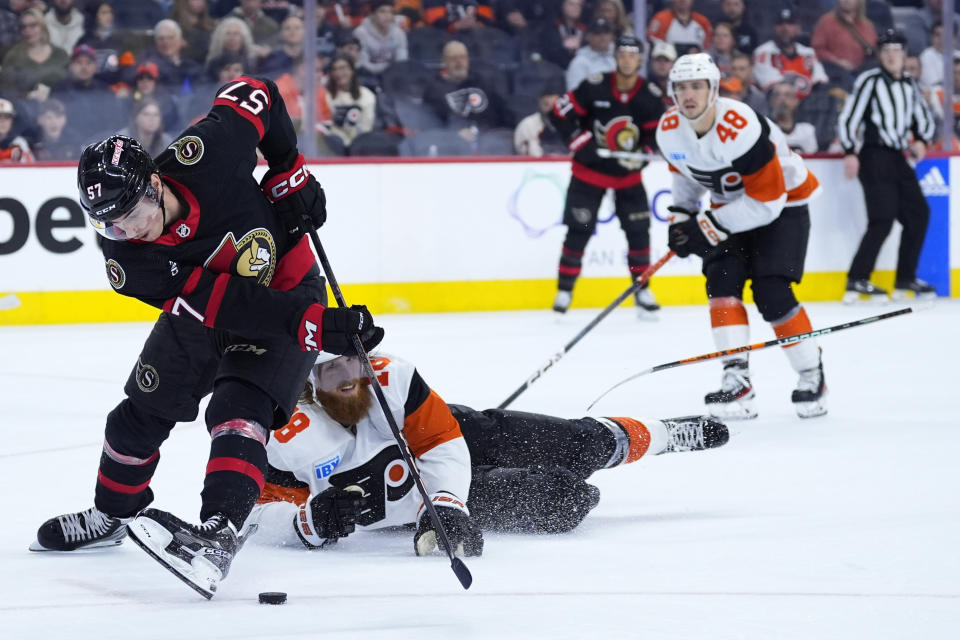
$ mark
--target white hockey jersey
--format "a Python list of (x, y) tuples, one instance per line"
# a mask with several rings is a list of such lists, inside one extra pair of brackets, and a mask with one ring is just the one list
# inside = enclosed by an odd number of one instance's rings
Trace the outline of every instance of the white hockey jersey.
[[(263, 492), (249, 520), (257, 523), (270, 542), (300, 544), (292, 523), (301, 505), (328, 488), (356, 485), (364, 490), (368, 502), (358, 522), (358, 531), (415, 523), (423, 501), (401, 456), (400, 450), (376, 401), (371, 410), (354, 428), (346, 428), (334, 420), (317, 404), (300, 405), (286, 426), (274, 432), (267, 446), (269, 467)], [(443, 400), (429, 388), (411, 363), (389, 356), (381, 356), (371, 360), (388, 404), (410, 447), (429, 494), (447, 493), (466, 503), (471, 477), (470, 456), (458, 424)]]
[(795, 55), (790, 57), (783, 53), (775, 41), (770, 40), (757, 47), (753, 53), (754, 71), (754, 80), (765, 91), (778, 82), (789, 82), (796, 90), (801, 99), (809, 95), (814, 85), (820, 83), (826, 83), (829, 79), (813, 48), (795, 42)]
[(658, 147), (668, 163), (673, 179), (674, 205), (693, 211), (698, 211), (698, 202), (704, 191), (709, 191), (713, 213), (720, 225), (735, 234), (770, 224), (779, 216), (784, 206), (800, 206), (819, 194), (820, 188), (816, 177), (808, 171), (801, 157), (791, 150), (781, 130), (771, 121), (740, 101), (721, 97), (716, 100), (716, 115), (713, 127), (699, 138), (689, 121), (674, 108), (666, 112), (659, 121), (656, 137)]

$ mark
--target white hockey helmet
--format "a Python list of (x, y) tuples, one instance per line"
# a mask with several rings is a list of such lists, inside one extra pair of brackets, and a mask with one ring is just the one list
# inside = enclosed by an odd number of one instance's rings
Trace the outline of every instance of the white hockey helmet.
[(705, 53), (685, 54), (677, 59), (669, 73), (668, 84), (668, 95), (678, 104), (673, 83), (700, 79), (707, 80), (710, 88), (710, 97), (704, 113), (714, 104), (717, 98), (721, 76), (720, 71), (710, 56)]

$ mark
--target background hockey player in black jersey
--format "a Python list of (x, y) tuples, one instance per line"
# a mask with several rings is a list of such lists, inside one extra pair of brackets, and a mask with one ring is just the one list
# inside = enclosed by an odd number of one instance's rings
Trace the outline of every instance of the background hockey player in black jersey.
[[(664, 110), (660, 89), (637, 76), (643, 64), (642, 45), (636, 38), (626, 36), (619, 39), (615, 51), (617, 68), (615, 72), (590, 76), (558, 101), (551, 115), (552, 121), (573, 152), (572, 175), (567, 193), (563, 221), (568, 228), (558, 268), (558, 290), (553, 309), (564, 313), (570, 306), (573, 288), (580, 273), (585, 248), (596, 227), (601, 200), (608, 189), (614, 189), (616, 213), (628, 242), (627, 261), (631, 278), (636, 278), (650, 263), (649, 237), (650, 211), (641, 173), (644, 163), (636, 159), (609, 157), (609, 152), (636, 153), (655, 144), (654, 136), (658, 119)], [(651, 292), (645, 287), (635, 293), (635, 301), (642, 312), (651, 313), (660, 309)]]
[[(208, 116), (182, 133), (155, 161), (132, 139), (116, 135), (84, 149), (77, 172), (80, 201), (98, 234), (110, 283), (117, 292), (163, 309), (124, 388), (127, 397), (107, 417), (93, 508), (50, 519), (40, 527), (34, 549), (64, 551), (113, 544), (125, 534), (124, 526), (149, 554), (204, 596), (210, 598), (227, 572), (237, 547), (237, 533), (262, 490), (269, 429), (288, 420), (318, 349), (341, 354), (356, 332), (370, 349), (383, 337), (364, 307), (325, 309), (324, 284), (303, 229), (325, 221), (325, 197), (297, 149), (295, 131), (276, 87), (270, 80), (241, 77), (220, 88)], [(201, 496), (200, 526), (191, 525), (162, 510), (144, 509), (154, 499), (149, 484), (159, 461), (159, 448), (176, 423), (196, 420), (201, 398), (212, 393), (204, 418), (212, 440)], [(259, 149), (270, 168), (259, 185), (252, 175)]]

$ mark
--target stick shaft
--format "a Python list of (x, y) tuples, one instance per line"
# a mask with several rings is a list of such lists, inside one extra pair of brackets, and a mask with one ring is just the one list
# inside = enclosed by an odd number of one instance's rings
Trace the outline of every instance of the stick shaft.
[[(464, 588), (469, 588), (472, 578), (464, 563), (455, 557), (447, 534), (431, 500), (412, 453), (391, 411), (369, 357), (358, 335), (354, 334), (352, 338), (354, 347), (361, 360), (365, 374), (369, 379), (378, 403), (398, 445), (403, 459), (409, 470), (439, 539), (445, 549), (454, 571)], [(346, 308), (345, 300), (315, 229), (310, 228), (310, 236), (338, 306)]]
[(634, 282), (567, 343), (563, 347), (558, 353), (553, 356), (536, 371), (505, 400), (497, 408), (504, 409), (540, 378), (544, 373), (561, 359), (576, 344), (635, 291), (645, 285), (660, 268), (676, 254), (672, 250), (667, 253), (654, 263), (648, 266), (644, 271)]

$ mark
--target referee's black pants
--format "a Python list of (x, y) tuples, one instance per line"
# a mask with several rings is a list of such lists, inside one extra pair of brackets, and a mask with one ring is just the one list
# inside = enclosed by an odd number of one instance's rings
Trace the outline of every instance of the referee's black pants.
[(903, 227), (899, 249), (896, 276), (896, 283), (907, 283), (915, 280), (917, 266), (928, 226), (930, 211), (926, 200), (921, 190), (915, 170), (907, 162), (902, 151), (872, 146), (863, 149), (859, 155), (860, 164), (858, 176), (864, 191), (868, 221), (868, 226), (855, 255), (848, 274), (849, 280), (864, 280), (869, 279), (881, 247), (891, 230), (894, 220), (898, 220)]

